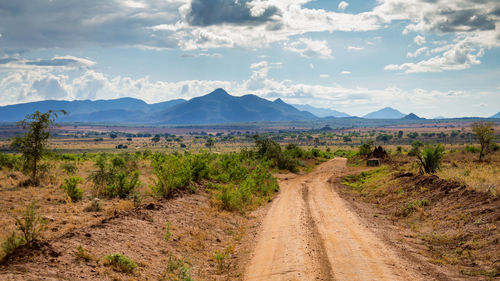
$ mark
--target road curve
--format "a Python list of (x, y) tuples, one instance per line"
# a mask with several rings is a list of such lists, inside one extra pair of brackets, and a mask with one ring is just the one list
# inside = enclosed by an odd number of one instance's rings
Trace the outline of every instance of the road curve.
[(341, 175), (346, 166), (346, 159), (338, 158), (321, 164), (313, 172), (303, 175), (287, 175), (280, 180), (280, 193), (273, 202), (263, 222), (256, 246), (253, 251), (251, 260), (245, 270), (244, 279), (249, 281), (262, 280), (354, 280), (422, 280), (419, 274), (398, 258), (397, 254), (365, 227), (358, 215), (352, 212), (330, 185), (329, 178)]

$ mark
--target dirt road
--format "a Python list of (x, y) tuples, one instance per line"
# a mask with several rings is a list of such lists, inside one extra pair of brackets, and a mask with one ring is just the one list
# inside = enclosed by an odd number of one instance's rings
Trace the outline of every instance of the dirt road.
[(245, 271), (244, 280), (421, 280), (420, 276), (414, 271), (364, 225), (359, 216), (352, 212), (334, 190), (328, 181), (332, 176), (340, 176), (346, 167), (346, 160), (338, 158), (322, 164), (309, 174), (283, 177), (280, 182), (281, 193), (272, 204), (263, 222), (256, 247), (253, 252), (251, 261)]

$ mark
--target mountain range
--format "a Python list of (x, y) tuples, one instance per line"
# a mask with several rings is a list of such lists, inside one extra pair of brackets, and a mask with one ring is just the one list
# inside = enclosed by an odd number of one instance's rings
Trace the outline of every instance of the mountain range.
[(489, 118), (500, 118), (500, 112), (499, 112), (494, 115)]
[(64, 101), (51, 100), (4, 106), (0, 108), (0, 122), (14, 122), (24, 119), (26, 115), (36, 111), (45, 112), (49, 110), (65, 110), (70, 114), (58, 117), (58, 122), (86, 122), (105, 123), (103, 122), (138, 124), (205, 124), (272, 121), (317, 120), (316, 116), (306, 111), (301, 111), (279, 99), (272, 101), (267, 100), (254, 95), (247, 95), (239, 97), (229, 95), (224, 89), (217, 89), (209, 94), (188, 100), (179, 99), (153, 104), (148, 104), (141, 100), (132, 98), (123, 98), (111, 100), (102, 100), (92, 101), (88, 100)]
[[(123, 98), (111, 100), (79, 100), (71, 101), (49, 100), (4, 106), (0, 106), (0, 122), (16, 122), (25, 118), (25, 116), (36, 111), (45, 112), (49, 110), (65, 110), (70, 114), (58, 117), (58, 122), (69, 123), (78, 122), (171, 125), (204, 124), (232, 123), (270, 121), (287, 121), (310, 120), (325, 118), (358, 118), (332, 109), (315, 107), (308, 105), (290, 105), (279, 99), (272, 101), (261, 98), (255, 95), (233, 96), (229, 94), (223, 89), (216, 89), (215, 91), (203, 96), (193, 98), (189, 100), (177, 99), (159, 103), (149, 104), (141, 100), (132, 98)], [(412, 113), (406, 115), (395, 109), (388, 107), (368, 114), (362, 118), (373, 119), (392, 119), (419, 120), (423, 119)], [(500, 118), (500, 112), (491, 117), (492, 118)]]

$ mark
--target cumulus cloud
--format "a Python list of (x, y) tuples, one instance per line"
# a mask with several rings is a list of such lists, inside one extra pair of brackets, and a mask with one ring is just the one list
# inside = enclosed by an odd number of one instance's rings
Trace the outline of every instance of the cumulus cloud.
[(401, 70), (407, 73), (422, 72), (441, 72), (447, 70), (461, 70), (469, 68), (473, 65), (480, 64), (479, 58), (484, 55), (484, 49), (477, 50), (465, 41), (461, 41), (442, 54), (431, 58), (430, 59), (421, 61), (417, 63), (406, 63), (399, 65), (391, 64), (386, 66), (384, 70)]
[(422, 47), (416, 50), (412, 53), (413, 52), (408, 52), (407, 55), (407, 57), (417, 57), (424, 53), (424, 52), (428, 51), (428, 47)]
[(331, 49), (328, 46), (328, 42), (325, 40), (313, 40), (309, 38), (299, 38), (298, 40), (293, 42), (289, 44), (285, 44), (285, 50), (298, 53), (302, 56), (308, 58), (314, 58), (331, 59), (333, 58)]
[(344, 75), (348, 75), (352, 73), (349, 71), (342, 71), (341, 74)]
[(338, 5), (338, 10), (343, 11), (348, 7), (349, 3), (345, 2), (346, 1), (341, 1)]
[[(386, 66), (386, 70), (402, 70), (406, 72), (439, 72), (447, 70), (454, 70), (467, 69), (473, 65), (481, 63), (479, 59), (483, 54), (485, 49), (500, 47), (500, 17), (498, 1), (490, 0), (479, 1), (473, 0), (435, 0), (431, 1), (409, 0), (382, 0), (373, 12), (388, 23), (395, 20), (407, 20), (403, 33), (408, 34), (412, 32), (432, 32), (440, 34), (451, 34), (455, 36), (452, 43), (429, 50), (430, 53), (439, 54), (433, 58), (416, 63), (392, 64)], [(422, 47), (426, 42), (425, 37), (418, 35), (414, 39), (414, 43)], [(413, 53), (408, 53), (408, 57), (415, 57), (424, 52), (422, 48)]]
[(325, 78), (323, 79), (329, 78), (329, 75), (327, 74), (320, 74), (320, 78)]
[(420, 46), (426, 43), (426, 41), (425, 37), (424, 37), (420, 35), (416, 35), (418, 36), (414, 37), (414, 43)]

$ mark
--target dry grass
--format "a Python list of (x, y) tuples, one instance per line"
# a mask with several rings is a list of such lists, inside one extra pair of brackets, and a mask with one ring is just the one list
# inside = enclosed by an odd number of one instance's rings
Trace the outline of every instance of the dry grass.
[(488, 155), (485, 161), (479, 162), (477, 160), (478, 154), (459, 152), (455, 152), (447, 155), (444, 159), (442, 169), (437, 174), (440, 178), (447, 179), (457, 180), (462, 182), (475, 191), (491, 193), (493, 195), (500, 196), (500, 153), (496, 153)]

